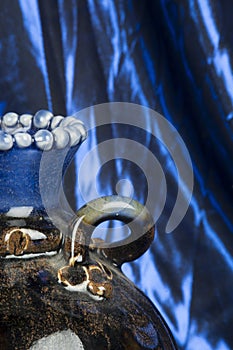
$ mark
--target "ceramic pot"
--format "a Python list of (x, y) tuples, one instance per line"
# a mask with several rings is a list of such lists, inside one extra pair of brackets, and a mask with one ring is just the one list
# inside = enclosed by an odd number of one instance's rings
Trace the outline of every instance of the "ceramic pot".
[[(0, 287), (1, 294), (0, 311), (0, 349), (70, 349), (83, 349), (87, 350), (96, 349), (130, 350), (145, 349), (175, 349), (175, 343), (167, 326), (158, 311), (152, 304), (122, 273), (121, 267), (124, 262), (136, 259), (148, 249), (154, 237), (154, 226), (152, 218), (144, 206), (132, 199), (116, 196), (110, 196), (96, 199), (83, 207), (73, 216), (68, 215), (60, 204), (61, 192), (61, 179), (69, 163), (80, 144), (86, 137), (85, 127), (81, 122), (72, 117), (53, 116), (49, 111), (40, 111), (33, 116), (8, 113), (1, 118), (0, 145)], [(127, 237), (116, 243), (107, 243), (100, 239), (92, 238), (95, 227), (104, 221), (113, 219), (122, 221), (129, 226), (130, 232)]]

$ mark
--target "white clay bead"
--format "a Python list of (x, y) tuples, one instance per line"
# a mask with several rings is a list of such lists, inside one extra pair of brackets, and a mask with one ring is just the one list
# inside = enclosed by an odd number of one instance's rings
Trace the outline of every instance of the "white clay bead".
[(13, 139), (11, 135), (9, 134), (4, 133), (6, 132), (0, 131), (0, 151), (5, 151), (10, 150), (13, 146)]
[(20, 133), (16, 133), (14, 136), (16, 143), (19, 148), (24, 148), (29, 147), (32, 143), (32, 138), (30, 134), (23, 132), (18, 132)]
[(70, 145), (71, 147), (75, 146), (80, 142), (81, 138), (81, 133), (77, 130), (71, 125), (70, 125), (66, 127), (65, 126), (65, 130), (69, 133), (70, 141)]
[(76, 123), (72, 124), (72, 128), (73, 127), (80, 132), (81, 136), (81, 140), (84, 141), (87, 137), (87, 131), (84, 125), (81, 121), (77, 120), (76, 119)]
[(50, 112), (46, 110), (40, 110), (34, 115), (33, 119), (33, 123), (36, 128), (41, 128), (39, 129), (46, 128), (48, 125), (50, 120), (53, 116), (54, 115)]
[(29, 114), (24, 114), (20, 116), (19, 120), (22, 125), (26, 127), (30, 127), (31, 125), (33, 116)]
[(63, 127), (71, 125), (77, 121), (77, 119), (71, 116), (68, 116), (64, 118), (60, 125), (61, 126)]
[(74, 117), (70, 116), (66, 117), (65, 117), (63, 121), (60, 124), (61, 127), (70, 127), (68, 128), (75, 126), (75, 127), (81, 134), (81, 140), (83, 141), (85, 140), (87, 136), (87, 132), (85, 127), (82, 121), (79, 120)]
[(56, 116), (52, 118), (50, 124), (50, 126), (52, 130), (59, 126), (59, 125), (64, 118), (63, 116)]
[(70, 141), (70, 137), (68, 132), (62, 128), (60, 126), (52, 131), (54, 137), (55, 143), (56, 148), (58, 149), (62, 149), (66, 147), (69, 143)]
[(52, 148), (53, 144), (53, 136), (51, 132), (43, 129), (44, 130), (40, 130), (35, 133), (34, 137), (37, 147), (42, 150), (49, 150)]
[(2, 120), (4, 125), (7, 127), (15, 127), (13, 126), (17, 125), (18, 121), (18, 114), (17, 114), (13, 112), (9, 112), (4, 115)]

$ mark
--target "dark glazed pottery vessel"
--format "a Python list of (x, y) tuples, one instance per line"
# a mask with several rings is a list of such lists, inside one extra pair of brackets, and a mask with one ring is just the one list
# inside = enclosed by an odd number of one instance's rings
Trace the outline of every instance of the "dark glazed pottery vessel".
[[(20, 116), (14, 113), (7, 113), (1, 119), (0, 144), (0, 271), (0, 350), (23, 349), (70, 349), (100, 350), (175, 349), (175, 344), (166, 324), (154, 306), (121, 272), (121, 266), (124, 262), (136, 259), (148, 249), (154, 237), (154, 228), (153, 221), (146, 208), (134, 200), (117, 196), (99, 198), (87, 204), (71, 218), (66, 212), (61, 210), (61, 179), (79, 144), (87, 137), (84, 125), (73, 117), (53, 116), (50, 112), (41, 110), (33, 116), (26, 114)], [(108, 245), (100, 239), (92, 239), (93, 230), (100, 223), (109, 219), (121, 220), (129, 226), (130, 232), (128, 237), (117, 243)]]

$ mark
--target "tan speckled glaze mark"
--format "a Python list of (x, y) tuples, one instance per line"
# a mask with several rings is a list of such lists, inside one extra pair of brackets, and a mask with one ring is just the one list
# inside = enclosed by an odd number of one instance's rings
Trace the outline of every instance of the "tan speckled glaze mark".
[(28, 227), (11, 227), (2, 230), (2, 234), (0, 236), (0, 257), (4, 257), (27, 258), (27, 255), (32, 254), (43, 254), (51, 252), (58, 252), (61, 247), (62, 239), (62, 235), (55, 228), (51, 231), (40, 229), (40, 231), (36, 230), (33, 230)]

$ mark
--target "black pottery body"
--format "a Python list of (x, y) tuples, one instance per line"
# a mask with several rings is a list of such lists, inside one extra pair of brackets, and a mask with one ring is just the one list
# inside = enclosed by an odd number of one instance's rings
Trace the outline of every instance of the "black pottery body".
[[(78, 292), (74, 293), (65, 290), (63, 286), (57, 283), (57, 266), (62, 266), (62, 258), (58, 255), (51, 258), (32, 259), (24, 262), (8, 262), (1, 267), (1, 294), (1, 349), (30, 349), (36, 341), (55, 333), (69, 329), (81, 339), (84, 349), (112, 349), (117, 350), (130, 349), (134, 350), (141, 349), (175, 349), (168, 330), (159, 314), (148, 299), (116, 268), (110, 267), (108, 262), (103, 262), (111, 271), (113, 275), (112, 283), (113, 289), (112, 298), (97, 301), (84, 293)], [(98, 261), (98, 256), (93, 256), (93, 261)]]
[[(0, 231), (0, 346), (0, 350), (53, 349), (79, 349), (92, 350), (101, 349), (124, 350), (151, 349), (164, 350), (176, 349), (173, 339), (167, 326), (159, 313), (149, 300), (121, 273), (121, 266), (124, 262), (134, 260), (147, 250), (154, 236), (154, 227), (149, 213), (136, 201), (127, 202), (127, 198), (113, 196), (96, 199), (91, 205), (81, 208), (71, 222), (61, 224), (66, 233), (51, 220), (42, 200), (40, 182), (44, 172), (40, 173), (42, 154), (56, 149), (54, 161), (50, 164), (46, 179), (48, 191), (48, 197), (52, 197), (51, 202), (52, 214), (56, 208), (55, 203), (59, 198), (54, 188), (58, 183), (50, 177), (58, 171), (60, 154), (64, 158), (62, 174), (85, 135), (82, 124), (70, 117), (70, 124), (60, 117), (53, 117), (48, 111), (41, 111), (31, 119), (31, 125), (24, 125), (19, 116), (17, 120), (14, 113), (2, 119), (0, 142)], [(116, 246), (108, 246), (100, 240), (95, 241), (91, 237), (95, 226), (103, 221), (116, 218), (131, 226), (131, 235)], [(13, 136), (18, 133), (27, 133), (26, 140), (31, 139), (31, 143), (24, 143), (24, 135)], [(66, 146), (70, 152), (63, 152)], [(58, 210), (57, 217), (63, 216)], [(44, 131), (37, 135), (38, 130)]]

